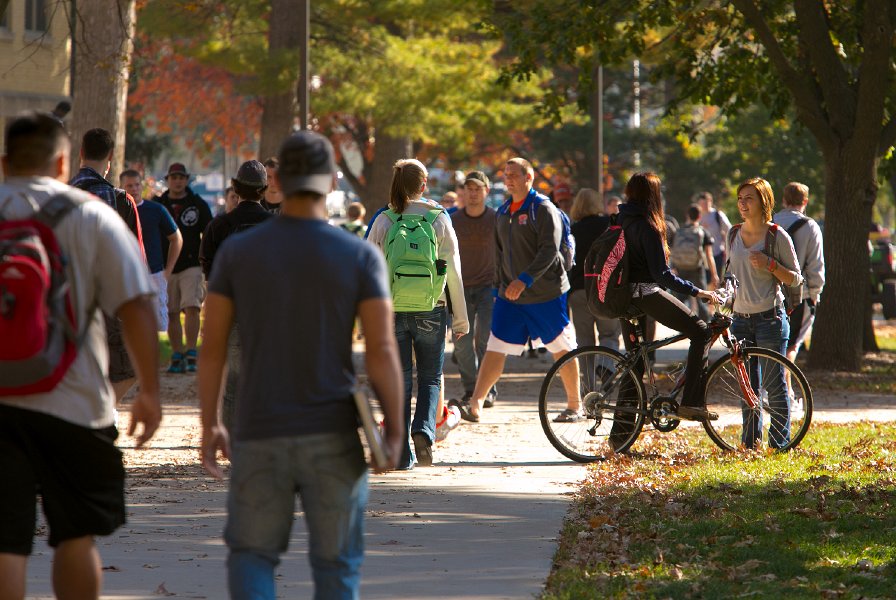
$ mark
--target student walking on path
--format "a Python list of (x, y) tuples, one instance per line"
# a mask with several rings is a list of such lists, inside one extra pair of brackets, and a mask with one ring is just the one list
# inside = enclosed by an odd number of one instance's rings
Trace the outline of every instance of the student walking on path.
[[(495, 234), (496, 212), (484, 204), (491, 185), (488, 178), (482, 171), (471, 171), (466, 177), (464, 185), (466, 192), (466, 205), (453, 213), (451, 219), (458, 241), (460, 261), (463, 270), (464, 298), (469, 320), (470, 334), (456, 339), (454, 352), (465, 394), (460, 402), (469, 401), (475, 387), (478, 370), (484, 356), (491, 326), (494, 298)], [(498, 392), (494, 386), (485, 397), (485, 408), (492, 407)]]
[[(367, 374), (385, 415), (385, 442), (392, 461), (379, 469), (393, 468), (402, 450), (403, 430), (398, 354), (392, 330), (392, 310), (383, 259), (374, 247), (327, 224), (326, 196), (335, 183), (335, 159), (330, 141), (314, 132), (302, 131), (289, 136), (281, 147), (276, 178), (284, 197), (279, 216), (225, 241), (216, 255), (209, 284), (199, 384), (202, 431), (201, 457), (206, 471), (220, 479), (217, 452), (230, 457), (232, 466), (225, 537), (228, 548), (228, 583), (231, 599), (275, 599), (274, 571), (286, 549), (295, 515), (295, 496), (300, 495), (309, 535), (309, 556), (317, 600), (357, 599), (364, 548), (364, 519), (368, 490), (367, 468), (358, 432), (357, 412), (352, 396), (356, 383), (352, 360), (352, 329), (358, 316), (365, 332)], [(227, 356), (227, 338), (234, 321), (241, 323), (242, 354), (233, 439), (220, 420), (218, 406), (222, 374)]]
[[(0, 220), (7, 222), (47, 217), (65, 264), (74, 328), (83, 341), (67, 367), (60, 361), (62, 379), (39, 390), (18, 391), (9, 379), (26, 374), (9, 363), (6, 351), (0, 363), (0, 467), (4, 480), (0, 508), (0, 598), (25, 598), (27, 561), (33, 549), (38, 494), (49, 529), (49, 544), (53, 549), (53, 586), (58, 598), (99, 598), (102, 583), (102, 563), (93, 537), (109, 535), (125, 522), (124, 469), (121, 451), (116, 448), (115, 397), (106, 372), (108, 360), (102, 312), (119, 318), (140, 386), (132, 406), (128, 435), (134, 435), (139, 424), (138, 447), (153, 437), (161, 419), (158, 380), (158, 346), (153, 303), (153, 288), (137, 241), (113, 210), (88, 194), (62, 183), (68, 180), (70, 141), (61, 124), (50, 115), (31, 113), (13, 120), (7, 125), (2, 163), (5, 181), (0, 187)], [(19, 319), (25, 307), (14, 307), (15, 293), (3, 291), (3, 321)], [(11, 340), (14, 332), (2, 340), (6, 350), (24, 345), (27, 340)]]
[[(510, 196), (498, 211), (495, 232), (496, 281), (499, 285), (493, 311), (491, 332), (472, 398), (460, 406), (462, 417), (467, 421), (478, 422), (485, 397), (502, 375), (507, 354), (522, 355), (530, 341), (546, 346), (556, 359), (576, 348), (575, 331), (568, 315), (566, 292), (570, 289), (560, 254), (562, 223), (558, 208), (545, 197), (533, 190), (534, 168), (524, 158), (512, 158), (505, 164), (505, 183)], [(568, 407), (558, 418), (565, 420), (581, 419), (578, 363), (574, 360), (561, 374), (568, 398)]]
[[(144, 200), (142, 196), (142, 177), (137, 170), (124, 170), (119, 179), (121, 187), (137, 202), (137, 209), (140, 219), (143, 238), (143, 247), (150, 273), (157, 291), (156, 303), (158, 308), (157, 315), (159, 331), (167, 331), (168, 325), (167, 286), (183, 244), (182, 236), (169, 212), (160, 204), (152, 200)], [(164, 248), (165, 241), (167, 241), (168, 250), (166, 259)]]
[[(183, 164), (173, 163), (169, 168), (165, 179), (169, 187), (158, 200), (170, 212), (182, 234), (183, 245), (168, 284), (169, 339), (172, 350), (171, 364), (168, 369), (169, 373), (196, 372), (197, 346), (200, 325), (200, 311), (205, 295), (205, 283), (199, 261), (199, 252), (202, 235), (212, 219), (211, 210), (204, 200), (190, 189), (188, 185), (190, 175)], [(182, 328), (180, 316), (184, 312), (184, 323)]]
[[(413, 468), (415, 461), (422, 466), (430, 466), (433, 462), (432, 445), (435, 440), (436, 418), (442, 376), (447, 318), (445, 285), (452, 299), (452, 325), (456, 337), (463, 336), (469, 331), (469, 325), (463, 287), (457, 239), (449, 218), (439, 204), (423, 198), (428, 174), (424, 165), (415, 159), (402, 159), (395, 164), (390, 194), (389, 208), (377, 217), (369, 228), (369, 240), (383, 251), (386, 257), (395, 313), (395, 335), (398, 342), (404, 379), (405, 418), (408, 423), (406, 442), (397, 468), (405, 470)], [(414, 359), (417, 371), (417, 399), (412, 420), (411, 415)]]
[[(582, 188), (577, 194), (571, 207), (572, 233), (576, 241), (576, 262), (568, 274), (570, 283), (569, 306), (575, 328), (577, 344), (581, 346), (599, 345), (619, 351), (620, 343), (621, 327), (618, 319), (608, 319), (595, 317), (588, 309), (586, 301), (584, 269), (585, 259), (593, 243), (611, 225), (611, 218), (601, 212), (602, 202), (597, 191), (590, 188)], [(595, 327), (597, 331), (597, 339), (595, 335)]]
[(785, 186), (782, 199), (785, 208), (774, 215), (772, 221), (787, 231), (791, 238), (795, 248), (801, 273), (804, 279), (801, 293), (802, 299), (798, 306), (793, 307), (788, 317), (790, 329), (787, 346), (787, 357), (794, 362), (801, 346), (804, 342), (815, 319), (815, 310), (825, 283), (825, 262), (823, 252), (823, 238), (821, 230), (816, 221), (804, 214), (809, 201), (809, 190), (807, 186), (798, 182), (791, 182)]

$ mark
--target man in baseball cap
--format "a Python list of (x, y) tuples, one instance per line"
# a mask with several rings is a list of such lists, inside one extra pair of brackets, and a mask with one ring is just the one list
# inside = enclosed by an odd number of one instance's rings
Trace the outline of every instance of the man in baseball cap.
[[(198, 352), (197, 348), (200, 325), (200, 313), (205, 294), (205, 288), (199, 256), (202, 236), (213, 218), (210, 207), (201, 196), (192, 191), (188, 185), (190, 174), (183, 163), (172, 163), (165, 177), (168, 188), (158, 200), (170, 213), (182, 235), (183, 245), (167, 284), (168, 296), (168, 334), (172, 349), (171, 363), (168, 369), (168, 373), (194, 373), (197, 369)], [(184, 313), (184, 323), (182, 327), (180, 313)]]
[[(292, 506), (299, 489), (311, 538), (309, 543), (316, 597), (357, 597), (363, 556), (363, 524), (367, 495), (367, 467), (358, 434), (357, 412), (352, 393), (356, 383), (351, 358), (352, 331), (357, 317), (365, 333), (367, 373), (385, 416), (387, 463), (374, 465), (380, 471), (396, 468), (404, 440), (403, 388), (385, 260), (377, 247), (327, 224), (326, 196), (333, 188), (336, 170), (333, 148), (325, 137), (305, 130), (289, 136), (279, 151), (279, 167), (272, 177), (284, 194), (280, 215), (244, 233), (232, 236), (219, 250), (209, 282), (199, 386), (202, 421), (202, 457), (204, 469), (221, 478), (216, 454), (228, 449), (227, 428), (220, 421), (218, 407), (221, 378), (227, 354), (227, 336), (234, 321), (239, 323), (242, 344), (253, 351), (241, 374), (232, 433), (229, 513), (224, 537), (230, 552), (227, 564), (231, 598), (249, 597), (263, 589), (265, 598), (275, 596), (274, 571), (293, 522), (293, 511), (270, 511), (270, 506)], [(264, 477), (272, 472), (282, 473), (283, 477)], [(325, 460), (327, 469), (312, 468)]]
[[(225, 240), (233, 234), (247, 230), (273, 217), (261, 204), (268, 181), (265, 166), (257, 160), (251, 160), (243, 163), (231, 181), (233, 191), (239, 199), (237, 205), (231, 212), (220, 215), (214, 218), (204, 233), (200, 249), (200, 263), (206, 279), (210, 278), (215, 257)], [(228, 369), (223, 398), (222, 418), (225, 426), (230, 429), (233, 423), (233, 417), (240, 372), (241, 350), (240, 334), (238, 326), (235, 322), (228, 339)], [(251, 263), (252, 257), (245, 257)]]

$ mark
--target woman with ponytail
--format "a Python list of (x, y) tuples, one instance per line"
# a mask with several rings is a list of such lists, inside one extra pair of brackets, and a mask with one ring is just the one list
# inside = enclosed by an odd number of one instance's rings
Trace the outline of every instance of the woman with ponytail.
[[(409, 427), (403, 454), (399, 461), (398, 469), (413, 468), (415, 455), (417, 464), (427, 467), (433, 463), (432, 446), (435, 439), (436, 414), (441, 386), (447, 321), (447, 302), (445, 286), (450, 297), (458, 300), (452, 303), (452, 329), (459, 338), (469, 330), (456, 236), (449, 217), (439, 204), (424, 198), (428, 174), (424, 165), (415, 159), (403, 159), (395, 163), (388, 210), (378, 215), (369, 227), (369, 240), (382, 249), (387, 259), (395, 307), (395, 332), (399, 347), (405, 383), (405, 417)], [(405, 233), (431, 227), (435, 240), (435, 264), (438, 271), (437, 282), (443, 277), (446, 285), (432, 294), (433, 307), (410, 310), (401, 308), (409, 301), (405, 291), (399, 291), (407, 281), (411, 281), (411, 289), (424, 287), (424, 277), (418, 274), (402, 276), (402, 263), (391, 245), (398, 239), (397, 231), (406, 226)], [(417, 401), (412, 420), (411, 414), (414, 358), (417, 370)], [(418, 236), (412, 248), (416, 249), (420, 244)]]

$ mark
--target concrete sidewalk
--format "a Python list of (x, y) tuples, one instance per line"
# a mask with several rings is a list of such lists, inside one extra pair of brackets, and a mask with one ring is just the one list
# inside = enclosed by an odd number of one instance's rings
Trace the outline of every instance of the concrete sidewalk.
[[(586, 475), (586, 467), (566, 460), (547, 442), (537, 418), (537, 397), (543, 376), (551, 365), (549, 355), (541, 354), (534, 359), (512, 358), (499, 385), (499, 402), (485, 412), (481, 424), (461, 424), (436, 450), (434, 467), (371, 477), (362, 590), (363, 598), (519, 599), (536, 597), (544, 587), (570, 498)], [(209, 479), (196, 464), (200, 433), (192, 377), (163, 375), (163, 387), (167, 400), (165, 422), (150, 450), (127, 449), (129, 523), (113, 535), (99, 541), (105, 571), (104, 599), (127, 599), (168, 597), (226, 599), (225, 547), (220, 539), (225, 519), (226, 484)], [(896, 419), (896, 398), (835, 392), (816, 402), (816, 420)], [(300, 512), (277, 578), (279, 598), (311, 598), (310, 572), (305, 552), (307, 536)], [(51, 558), (43, 530), (29, 565), (28, 598), (51, 598)], [(450, 397), (461, 389), (456, 367), (446, 358), (446, 385)], [(681, 360), (687, 346), (682, 342), (659, 360)], [(122, 437), (123, 447), (132, 442)]]

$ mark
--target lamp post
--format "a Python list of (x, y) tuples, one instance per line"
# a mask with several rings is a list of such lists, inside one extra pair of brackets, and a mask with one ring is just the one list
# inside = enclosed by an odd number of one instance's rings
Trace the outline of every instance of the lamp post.
[(299, 111), (300, 128), (306, 131), (309, 127), (309, 115), (310, 111), (309, 100), (309, 56), (310, 10), (310, 0), (300, 0), (299, 5), (300, 17), (299, 21), (300, 29), (300, 69), (297, 96)]

